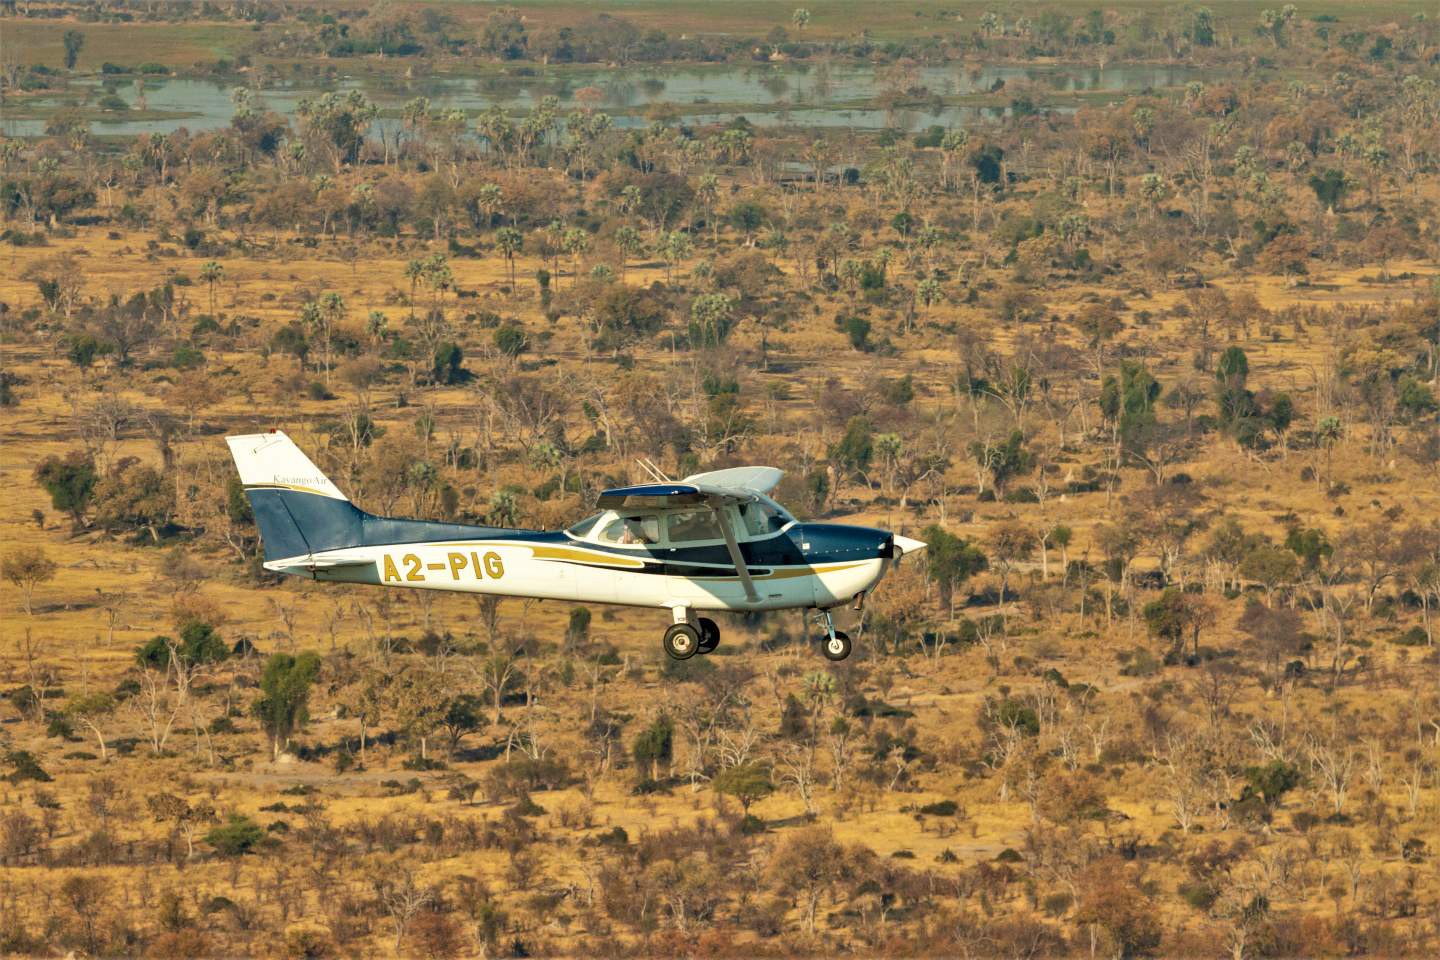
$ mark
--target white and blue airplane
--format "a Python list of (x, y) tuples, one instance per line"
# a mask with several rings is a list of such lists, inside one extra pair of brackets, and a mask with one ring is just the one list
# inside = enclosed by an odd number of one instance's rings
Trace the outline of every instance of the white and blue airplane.
[(768, 495), (784, 474), (773, 467), (739, 467), (603, 491), (598, 501), (599, 512), (562, 531), (549, 532), (374, 516), (354, 506), (283, 431), (226, 437), (261, 534), (265, 569), (316, 580), (668, 609), (673, 616), (662, 643), (669, 656), (682, 660), (714, 650), (721, 634), (714, 620), (696, 613), (810, 609), (825, 629), (819, 639), (824, 656), (836, 662), (850, 656), (852, 640), (834, 627), (831, 609), (849, 602), (859, 607), (893, 562), (926, 546), (923, 542), (869, 527), (799, 522)]

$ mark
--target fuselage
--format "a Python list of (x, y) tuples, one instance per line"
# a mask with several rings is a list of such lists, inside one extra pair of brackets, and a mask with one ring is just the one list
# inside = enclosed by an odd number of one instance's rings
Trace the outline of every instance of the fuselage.
[(319, 580), (623, 605), (741, 611), (835, 606), (871, 589), (880, 579), (895, 551), (892, 535), (883, 530), (847, 525), (798, 522), (787, 518), (781, 528), (741, 540), (738, 544), (758, 597), (751, 601), (723, 542), (671, 542), (663, 536), (655, 543), (605, 543), (600, 538), (601, 523), (592, 523), (583, 531), (544, 532), (376, 518), (372, 534), (393, 533), (395, 538), (268, 561), (267, 568)]

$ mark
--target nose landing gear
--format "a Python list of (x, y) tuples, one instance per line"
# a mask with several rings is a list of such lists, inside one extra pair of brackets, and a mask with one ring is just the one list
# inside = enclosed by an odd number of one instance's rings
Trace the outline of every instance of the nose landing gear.
[(816, 620), (824, 625), (825, 634), (820, 637), (821, 649), (826, 658), (835, 662), (843, 661), (849, 656), (852, 650), (852, 644), (848, 635), (843, 632), (835, 630), (831, 613), (827, 609), (817, 612)]

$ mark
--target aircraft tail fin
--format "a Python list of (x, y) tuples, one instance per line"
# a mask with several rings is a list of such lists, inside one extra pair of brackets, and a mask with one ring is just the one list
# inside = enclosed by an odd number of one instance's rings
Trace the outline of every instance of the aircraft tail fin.
[(284, 432), (273, 430), (267, 433), (226, 437), (260, 531), (266, 563), (361, 544), (363, 520), (366, 515), (353, 505)]

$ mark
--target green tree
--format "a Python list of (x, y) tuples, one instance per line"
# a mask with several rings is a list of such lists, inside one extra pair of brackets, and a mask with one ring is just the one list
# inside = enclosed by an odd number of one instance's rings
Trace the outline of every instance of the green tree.
[(752, 245), (754, 235), (764, 223), (767, 217), (765, 209), (758, 204), (751, 202), (742, 202), (732, 208), (727, 217), (730, 224), (743, 233), (746, 246)]
[(432, 358), (430, 376), (433, 383), (441, 385), (450, 385), (464, 381), (468, 375), (463, 366), (464, 355), (461, 347), (452, 341), (447, 341), (438, 345)]
[(874, 443), (873, 430), (870, 420), (863, 415), (857, 415), (848, 420), (845, 432), (837, 443), (831, 446), (827, 453), (842, 477), (862, 476), (870, 466), (874, 453)]
[(1308, 184), (1318, 200), (1329, 211), (1333, 212), (1340, 206), (1349, 188), (1350, 183), (1342, 170), (1331, 168), (1320, 174), (1313, 174), (1309, 177)]
[(1242, 431), (1244, 425), (1256, 412), (1255, 396), (1247, 387), (1249, 370), (1248, 359), (1244, 351), (1239, 346), (1231, 346), (1225, 350), (1218, 360), (1215, 375), (1217, 387), (1216, 400), (1219, 418), (1222, 424), (1238, 434)]
[(252, 709), (271, 742), (272, 759), (277, 759), (293, 733), (304, 725), (308, 718), (308, 700), (311, 688), (320, 670), (321, 658), (313, 653), (290, 654), (277, 652), (266, 661), (260, 683), (261, 695), (254, 703)]
[(1034, 458), (1024, 447), (1024, 433), (1017, 428), (1000, 444), (990, 440), (972, 442), (970, 452), (976, 463), (989, 477), (997, 498), (1003, 497), (1008, 482), (1015, 477), (1029, 473), (1034, 463)]
[(673, 724), (669, 717), (662, 714), (636, 736), (632, 744), (632, 754), (637, 764), (648, 764), (650, 772), (649, 779), (659, 780), (659, 768), (661, 763), (670, 764), (673, 754)]
[(213, 318), (215, 314), (215, 286), (225, 277), (225, 268), (217, 261), (211, 260), (204, 263), (199, 270), (199, 278), (207, 284), (210, 310), (209, 315)]
[(988, 564), (987, 558), (981, 550), (966, 540), (951, 534), (938, 525), (930, 525), (921, 532), (920, 537), (927, 545), (925, 555), (928, 575), (936, 584), (941, 600), (953, 618), (953, 600), (954, 590), (975, 574), (984, 570)]
[(481, 49), (493, 56), (503, 60), (517, 60), (525, 56), (528, 42), (527, 32), (523, 18), (515, 8), (506, 6), (494, 9), (487, 19), (480, 41)]
[(711, 293), (696, 298), (691, 305), (691, 316), (689, 328), (689, 338), (693, 348), (715, 348), (723, 344), (728, 337), (733, 323), (734, 304), (731, 298), (723, 294)]
[(770, 777), (770, 771), (758, 763), (748, 763), (728, 768), (716, 775), (713, 781), (713, 787), (717, 793), (733, 796), (740, 802), (744, 811), (747, 815), (752, 804), (770, 795), (775, 789)]
[(102, 527), (113, 532), (146, 530), (154, 543), (160, 543), (160, 528), (168, 524), (175, 508), (175, 483), (160, 472), (130, 458), (119, 462), (111, 472), (96, 485), (94, 498), (96, 522)]
[(470, 694), (461, 694), (449, 700), (444, 711), (439, 720), (438, 727), (446, 734), (447, 758), (453, 759), (454, 753), (463, 738), (479, 731), (488, 725), (488, 718), (483, 714), (484, 704), (480, 698)]
[(248, 817), (233, 813), (228, 822), (209, 831), (204, 838), (220, 855), (229, 858), (239, 858), (250, 852), (262, 843), (265, 838), (265, 830)]
[(932, 278), (927, 278), (918, 283), (916, 289), (916, 299), (921, 305), (927, 318), (933, 305), (941, 301), (943, 294), (942, 286), (939, 281)]
[(69, 514), (76, 529), (83, 525), (85, 514), (91, 502), (97, 480), (97, 475), (93, 459), (83, 451), (75, 450), (62, 457), (52, 455), (44, 460), (34, 469), (34, 480), (50, 495), (53, 508)]
[(94, 336), (86, 333), (80, 333), (66, 339), (66, 356), (69, 361), (82, 371), (88, 370), (93, 364), (97, 357), (107, 352), (106, 345), (97, 340)]
[(66, 31), (63, 35), (62, 40), (64, 51), (64, 65), (66, 70), (75, 70), (79, 55), (85, 44), (85, 35), (79, 31), (71, 29)]
[(17, 547), (6, 552), (0, 560), (0, 576), (21, 590), (23, 599), (23, 607), (28, 617), (33, 615), (33, 592), (39, 584), (46, 583), (54, 578), (58, 565), (50, 559), (43, 547)]
[(1273, 593), (1281, 586), (1294, 582), (1297, 570), (1296, 558), (1291, 552), (1283, 548), (1267, 544), (1258, 546), (1243, 557), (1240, 567), (1240, 573), (1246, 579), (1260, 583), (1265, 588), (1267, 606), (1273, 606)]
[(519, 230), (513, 227), (503, 227), (496, 231), (495, 238), (496, 244), (505, 258), (509, 267), (510, 283), (513, 289), (515, 282), (515, 258), (523, 250), (524, 242), (524, 236)]
[(523, 328), (515, 324), (509, 324), (497, 328), (493, 336), (493, 342), (497, 350), (502, 354), (513, 359), (525, 351), (529, 347), (529, 342)]
[(1213, 621), (1213, 615), (1202, 597), (1171, 587), (1165, 589), (1160, 598), (1145, 605), (1142, 612), (1148, 627), (1154, 635), (1170, 643), (1173, 649), (1182, 650), (1188, 639), (1192, 649), (1192, 656), (1199, 657), (1198, 641), (1203, 628)]
[(1117, 445), (1126, 452), (1137, 452), (1149, 430), (1156, 423), (1155, 404), (1163, 390), (1141, 361), (1122, 361), (1118, 377), (1110, 374), (1103, 382), (1098, 402), (1102, 415), (1112, 426), (1112, 434)]
[(628, 260), (640, 257), (645, 252), (645, 244), (640, 232), (632, 226), (627, 224), (621, 226), (615, 233), (615, 243), (621, 255), (620, 260), (620, 276), (623, 282)]
[(65, 715), (87, 727), (95, 738), (103, 761), (108, 759), (107, 746), (100, 723), (113, 713), (117, 705), (114, 697), (107, 693), (98, 692), (73, 699), (65, 708)]
[(137, 663), (144, 668), (163, 670), (169, 667), (172, 656), (184, 667), (222, 662), (231, 656), (231, 649), (211, 624), (195, 618), (184, 624), (180, 632), (181, 638), (178, 644), (169, 636), (156, 636), (135, 650)]
[(1242, 792), (1243, 796), (1259, 795), (1267, 806), (1274, 806), (1289, 791), (1301, 783), (1301, 775), (1298, 769), (1282, 760), (1274, 760), (1267, 764), (1249, 767), (1245, 769), (1246, 786)]
[(1302, 528), (1297, 526), (1289, 529), (1284, 545), (1301, 560), (1306, 571), (1313, 572), (1326, 560), (1332, 556), (1334, 549), (1323, 530), (1316, 528)]

